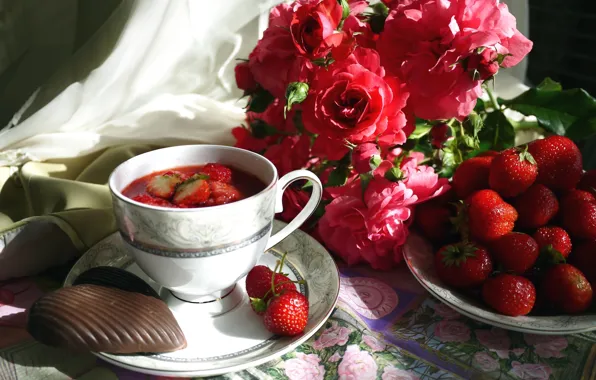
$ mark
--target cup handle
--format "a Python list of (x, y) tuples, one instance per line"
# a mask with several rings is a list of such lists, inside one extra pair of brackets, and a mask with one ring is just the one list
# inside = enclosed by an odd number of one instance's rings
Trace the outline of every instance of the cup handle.
[(312, 183), (312, 192), (309, 200), (303, 209), (289, 224), (269, 238), (266, 249), (267, 250), (276, 245), (301, 226), (315, 211), (322, 197), (322, 185), (318, 177), (310, 171), (306, 170), (297, 170), (289, 173), (280, 178), (278, 184), (278, 189), (275, 202), (275, 214), (283, 211), (282, 197), (284, 192), (289, 186), (292, 183), (299, 180), (310, 180)]

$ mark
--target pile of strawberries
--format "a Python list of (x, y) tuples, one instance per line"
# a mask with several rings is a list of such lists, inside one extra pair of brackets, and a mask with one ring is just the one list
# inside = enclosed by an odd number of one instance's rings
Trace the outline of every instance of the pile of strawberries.
[(452, 189), (442, 196), (417, 207), (415, 223), (419, 230), (436, 245), (435, 266), (437, 274), (446, 285), (482, 299), (488, 305), (501, 314), (516, 316), (530, 313), (543, 315), (574, 314), (583, 312), (590, 308), (596, 283), (596, 171), (583, 172), (581, 155), (577, 146), (567, 137), (552, 136), (499, 152), (490, 151), (465, 161), (459, 166), (452, 178)]
[(285, 254), (277, 264), (273, 271), (268, 267), (263, 265), (256, 265), (248, 274), (246, 278), (246, 290), (251, 302), (252, 309), (258, 314), (262, 316), (265, 327), (274, 334), (285, 336), (294, 336), (303, 332), (308, 322), (309, 308), (308, 299), (296, 289), (295, 283), (301, 283), (301, 281), (294, 282), (281, 272), (285, 258)]

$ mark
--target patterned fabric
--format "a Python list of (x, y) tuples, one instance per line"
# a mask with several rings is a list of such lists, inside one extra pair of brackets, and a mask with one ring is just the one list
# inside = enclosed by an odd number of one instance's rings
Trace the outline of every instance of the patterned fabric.
[[(477, 379), (590, 379), (596, 377), (596, 371), (592, 368), (596, 357), (596, 345), (587, 339), (591, 334), (579, 336), (540, 336), (503, 330), (479, 323), (462, 316), (429, 296), (416, 282), (405, 267), (389, 273), (376, 273), (366, 269), (340, 268), (342, 274), (340, 300), (335, 312), (325, 325), (314, 337), (294, 351), (272, 362), (241, 372), (215, 377), (211, 379), (285, 379), (297, 380), (324, 379), (380, 379), (384, 380)], [(31, 340), (25, 332), (25, 311), (40, 294), (59, 287), (67, 267), (38, 277), (0, 284), (0, 379), (20, 380), (63, 379), (102, 380), (163, 380), (175, 378), (150, 376), (122, 369), (85, 354), (74, 354), (43, 346)]]

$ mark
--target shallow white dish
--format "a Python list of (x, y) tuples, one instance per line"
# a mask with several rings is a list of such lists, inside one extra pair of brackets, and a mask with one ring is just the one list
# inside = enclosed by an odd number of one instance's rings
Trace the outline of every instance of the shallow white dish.
[[(303, 334), (292, 338), (275, 336), (267, 331), (262, 324), (262, 319), (251, 310), (244, 289), (244, 278), (238, 283), (245, 297), (240, 305), (225, 314), (215, 317), (197, 314), (191, 315), (173, 311), (187, 339), (188, 347), (173, 353), (154, 355), (115, 355), (96, 352), (97, 356), (111, 363), (131, 370), (148, 374), (166, 376), (211, 376), (237, 371), (265, 363), (293, 350), (317, 332), (324, 324), (335, 308), (339, 293), (339, 273), (336, 265), (329, 253), (315, 240), (304, 232), (298, 230), (260, 258), (259, 263), (273, 267), (283, 252), (287, 252), (286, 264), (282, 271), (288, 274), (294, 280), (304, 279), (306, 283), (300, 286), (300, 291), (307, 295), (310, 305), (309, 322)], [(64, 286), (70, 286), (80, 273), (97, 266), (112, 266), (126, 269), (138, 275), (159, 291), (158, 286), (147, 277), (127, 254), (123, 241), (118, 233), (114, 233), (103, 240), (89, 250), (74, 266), (66, 278)], [(278, 231), (286, 224), (275, 220), (273, 230)]]
[(553, 335), (572, 334), (596, 330), (596, 313), (573, 316), (568, 315), (554, 316), (526, 316), (512, 317), (499, 314), (490, 309), (480, 301), (464, 295), (445, 286), (437, 276), (434, 267), (434, 252), (430, 243), (418, 234), (411, 234), (404, 248), (404, 257), (409, 268), (420, 284), (438, 299), (458, 312), (471, 318), (488, 324), (506, 329), (535, 334)]

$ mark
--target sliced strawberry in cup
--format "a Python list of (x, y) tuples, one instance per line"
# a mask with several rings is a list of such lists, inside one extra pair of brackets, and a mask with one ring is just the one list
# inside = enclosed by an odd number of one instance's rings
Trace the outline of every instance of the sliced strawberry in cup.
[(226, 183), (231, 183), (232, 177), (232, 171), (227, 167), (223, 165), (214, 163), (208, 163), (201, 169), (201, 173), (209, 176), (210, 181), (216, 181)]
[(241, 195), (239, 191), (233, 186), (222, 182), (214, 181), (210, 183), (211, 194), (211, 198), (209, 203), (215, 205), (220, 205), (236, 201), (240, 199)]
[(208, 200), (211, 193), (209, 183), (205, 180), (205, 176), (198, 175), (194, 175), (179, 185), (174, 193), (173, 203), (180, 206), (197, 206), (203, 204)]
[(165, 199), (169, 199), (173, 196), (177, 186), (183, 181), (180, 176), (175, 173), (167, 173), (162, 175), (158, 175), (151, 178), (146, 187), (146, 192), (154, 196)]

